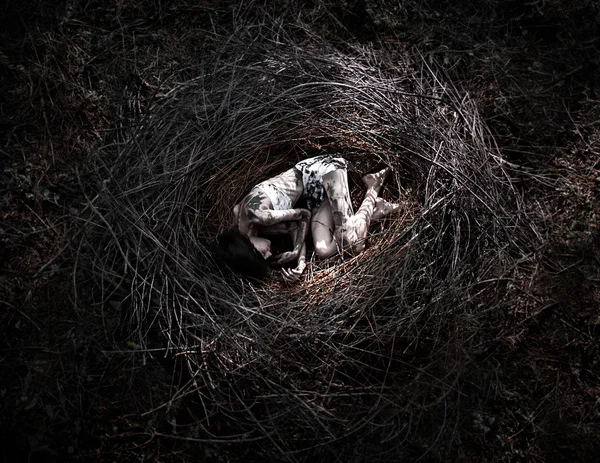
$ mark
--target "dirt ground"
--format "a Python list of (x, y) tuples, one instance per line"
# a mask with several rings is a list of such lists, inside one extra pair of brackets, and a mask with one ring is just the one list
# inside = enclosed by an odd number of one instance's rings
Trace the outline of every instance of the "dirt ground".
[[(86, 461), (227, 461), (252, 458), (252, 450), (242, 446), (232, 448), (207, 440), (178, 437), (172, 417), (163, 412), (177, 386), (171, 370), (115, 350), (119, 315), (93, 304), (94, 295), (72, 286), (74, 254), (65, 252), (72, 238), (69, 226), (86, 203), (88, 157), (110, 140), (111, 132), (138, 114), (129, 102), (186, 78), (186, 67), (212, 38), (235, 28), (236, 16), (271, 9), (273, 17), (306, 14), (326, 40), (351, 41), (369, 45), (385, 43), (440, 61), (453, 80), (472, 95), (507, 161), (520, 166), (523, 176), (514, 180), (539, 231), (536, 251), (511, 274), (506, 293), (511, 310), (498, 315), (494, 345), (477, 355), (500, 377), (494, 408), (473, 412), (472, 428), (457, 430), (454, 448), (435, 450), (431, 461), (593, 461), (600, 453), (600, 8), (597, 1), (542, 0), (525, 3), (513, 1), (399, 2), (384, 0), (335, 2), (249, 2), (239, 7), (236, 2), (80, 1), (7, 1), (0, 9), (0, 191), (0, 437), (5, 461), (62, 461), (73, 458)], [(179, 403), (178, 423), (193, 422), (194, 409)], [(424, 453), (416, 445), (415, 462)]]

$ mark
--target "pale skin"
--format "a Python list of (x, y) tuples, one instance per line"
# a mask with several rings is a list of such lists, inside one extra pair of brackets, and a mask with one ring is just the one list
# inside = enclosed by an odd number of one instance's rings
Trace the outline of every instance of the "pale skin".
[[(357, 213), (353, 214), (346, 169), (339, 169), (324, 175), (322, 181), (326, 194), (319, 206), (311, 211), (301, 208), (274, 210), (272, 202), (266, 194), (256, 187), (234, 208), (235, 221), (241, 233), (246, 234), (259, 252), (276, 263), (281, 264), (297, 261), (295, 268), (282, 269), (284, 280), (295, 281), (299, 279), (306, 267), (306, 246), (305, 239), (310, 225), (317, 257), (321, 259), (327, 258), (342, 250), (346, 250), (355, 255), (364, 250), (369, 225), (374, 220), (378, 220), (398, 210), (400, 205), (390, 203), (377, 197), (390, 170), (386, 168), (379, 172), (362, 177), (367, 187), (367, 191)], [(304, 187), (298, 170), (292, 168), (268, 181), (273, 184), (295, 204), (302, 195)], [(270, 240), (258, 235), (283, 234), (291, 234), (293, 241), (293, 250), (271, 257)]]
[[(283, 264), (291, 262), (299, 258), (301, 254), (305, 255), (305, 240), (310, 223), (311, 213), (308, 209), (298, 208), (279, 210), (274, 210), (272, 202), (266, 194), (256, 187), (234, 208), (234, 219), (241, 233), (247, 235), (256, 248), (266, 259), (271, 257), (270, 240), (258, 235), (287, 234), (293, 235), (293, 250), (273, 257), (274, 263)], [(301, 175), (296, 169), (291, 168), (268, 181), (275, 186), (290, 199), (291, 204), (295, 204), (303, 193), (303, 185)]]

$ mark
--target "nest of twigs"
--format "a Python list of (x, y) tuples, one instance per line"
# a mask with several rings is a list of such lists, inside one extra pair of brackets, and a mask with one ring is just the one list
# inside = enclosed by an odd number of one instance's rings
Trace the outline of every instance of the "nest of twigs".
[[(434, 71), (435, 64), (419, 57), (405, 58), (393, 50), (346, 46), (342, 49), (311, 43), (298, 44), (229, 38), (227, 43), (199, 63), (195, 77), (168, 89), (156, 89), (143, 107), (132, 95), (128, 104), (137, 115), (136, 123), (124, 128), (97, 158), (94, 176), (99, 186), (84, 215), (85, 230), (77, 244), (79, 270), (94, 269), (96, 295), (104, 305), (120, 308), (128, 344), (147, 357), (159, 352), (180, 360), (188, 375), (172, 398), (192, 397), (194, 424), (178, 431), (182, 437), (251, 448), (255, 455), (294, 459), (306, 456), (365, 457), (374, 462), (410, 456), (416, 446), (434, 454), (451, 444), (456, 429), (473, 417), (466, 410), (488, 397), (493, 380), (481, 368), (490, 339), (485, 330), (502, 306), (502, 278), (519, 255), (524, 216), (505, 166), (471, 99)], [(403, 204), (403, 213), (372, 226), (366, 252), (354, 258), (337, 256), (321, 262), (311, 258), (303, 281), (285, 285), (275, 268), (263, 285), (248, 283), (222, 269), (213, 254), (216, 236), (231, 226), (232, 208), (253, 185), (307, 157), (325, 153), (345, 156), (356, 169), (350, 173), (357, 199), (362, 193), (359, 176), (387, 165), (394, 169), (383, 196)]]

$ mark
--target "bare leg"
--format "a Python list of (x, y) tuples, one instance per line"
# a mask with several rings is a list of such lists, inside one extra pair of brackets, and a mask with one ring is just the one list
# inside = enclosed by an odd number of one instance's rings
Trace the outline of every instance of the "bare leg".
[(323, 176), (323, 185), (329, 201), (335, 228), (342, 227), (346, 224), (349, 219), (354, 215), (350, 195), (350, 191), (348, 183), (347, 172), (345, 169), (338, 169)]
[(380, 220), (389, 215), (399, 210), (401, 204), (391, 203), (387, 201), (382, 198), (378, 197), (376, 201), (375, 207), (371, 221), (376, 221)]
[(350, 243), (353, 252), (357, 254), (364, 251), (368, 229), (373, 216), (378, 195), (382, 187), (384, 182), (391, 169), (387, 168), (375, 174), (370, 174), (363, 177), (363, 181), (368, 187), (365, 197), (358, 211), (351, 220), (350, 226), (354, 228), (353, 234), (355, 241)]
[[(334, 233), (335, 227), (333, 219), (332, 209), (328, 198), (325, 198), (318, 209), (314, 210), (311, 221), (311, 230), (316, 254), (319, 259), (324, 259), (338, 252), (338, 244), (334, 238)], [(381, 198), (377, 198), (375, 207), (371, 221), (378, 220), (398, 210), (400, 205), (390, 203)]]
[[(396, 203), (391, 203), (387, 201), (382, 198), (378, 197), (376, 201), (374, 212), (371, 220), (376, 221), (380, 220), (389, 215), (399, 210), (401, 206)], [(363, 181), (368, 187), (371, 181), (371, 176), (367, 175), (368, 176), (363, 177)]]
[(318, 209), (314, 210), (311, 220), (311, 231), (314, 244), (315, 252), (320, 259), (324, 259), (334, 254), (339, 250), (333, 234), (335, 228), (332, 210), (329, 199), (326, 197), (320, 205)]
[(354, 254), (358, 254), (364, 249), (367, 232), (374, 213), (377, 197), (390, 170), (387, 168), (377, 173), (367, 175), (362, 179), (368, 188), (364, 199), (357, 213), (352, 215), (352, 207), (349, 195), (349, 190), (346, 171), (342, 169), (337, 170), (323, 176), (323, 183), (329, 199), (334, 225), (334, 239), (341, 248), (350, 248)]

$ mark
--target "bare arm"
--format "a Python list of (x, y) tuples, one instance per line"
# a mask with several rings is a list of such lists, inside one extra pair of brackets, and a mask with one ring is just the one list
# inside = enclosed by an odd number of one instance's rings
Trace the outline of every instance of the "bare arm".
[[(260, 189), (253, 189), (234, 209), (234, 216), (238, 219), (237, 223), (241, 233), (247, 234), (250, 228), (254, 228), (258, 227), (262, 229), (272, 227), (283, 222), (299, 221), (311, 215), (307, 209), (298, 208), (282, 209), (274, 209), (271, 199)], [(296, 197), (287, 199), (292, 200), (292, 204)]]
[(304, 212), (298, 222), (298, 226), (295, 232), (295, 236), (293, 250), (274, 257), (274, 262), (278, 264), (282, 264), (290, 262), (297, 259), (303, 249), (305, 254), (305, 241), (309, 226), (310, 225), (311, 215), (309, 211), (304, 209), (300, 209)]
[(299, 280), (306, 267), (306, 243), (303, 243), (300, 252), (296, 268), (286, 268), (282, 269), (283, 279), (289, 282), (294, 282)]
[(281, 222), (292, 221), (306, 221), (306, 223), (310, 222), (311, 213), (307, 209), (295, 208), (296, 209), (278, 210), (267, 210), (263, 209), (255, 210), (250, 210), (247, 212), (248, 220), (250, 223), (259, 225), (263, 227), (268, 227)]
[(261, 234), (266, 235), (286, 235), (295, 236), (296, 231), (298, 228), (298, 221), (287, 221), (285, 222), (281, 222), (271, 226), (261, 228)]

